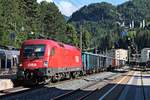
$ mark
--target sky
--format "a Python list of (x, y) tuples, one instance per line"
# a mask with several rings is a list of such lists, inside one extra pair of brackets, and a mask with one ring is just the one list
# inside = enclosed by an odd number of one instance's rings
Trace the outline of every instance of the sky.
[(77, 11), (78, 10), (85, 5), (87, 5), (91, 3), (106, 2), (110, 3), (114, 5), (118, 5), (123, 3), (127, 1), (130, 1), (128, 0), (37, 0), (38, 2), (45, 1), (50, 2), (54, 2), (57, 6), (61, 12), (63, 14), (67, 16), (71, 16), (73, 12)]

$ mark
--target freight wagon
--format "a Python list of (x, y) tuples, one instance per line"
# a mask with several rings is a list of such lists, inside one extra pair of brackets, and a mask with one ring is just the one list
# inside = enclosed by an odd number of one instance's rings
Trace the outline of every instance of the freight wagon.
[(111, 67), (112, 63), (112, 57), (110, 57), (100, 54), (95, 54), (87, 52), (83, 52), (82, 55), (83, 70), (87, 72), (85, 73), (90, 73), (103, 71), (109, 69), (107, 68)]

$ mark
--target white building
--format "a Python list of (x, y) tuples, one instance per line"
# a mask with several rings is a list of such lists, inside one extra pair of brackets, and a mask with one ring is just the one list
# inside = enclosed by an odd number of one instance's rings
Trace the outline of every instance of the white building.
[(115, 52), (115, 58), (122, 60), (123, 60), (127, 61), (128, 59), (128, 50), (122, 49), (116, 49)]
[(117, 59), (127, 61), (128, 59), (128, 50), (122, 49), (114, 49), (110, 51), (109, 50), (109, 55)]

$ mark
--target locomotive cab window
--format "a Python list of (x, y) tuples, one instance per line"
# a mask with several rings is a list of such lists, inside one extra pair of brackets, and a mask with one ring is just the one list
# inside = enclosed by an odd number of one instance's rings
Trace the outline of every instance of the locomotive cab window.
[(34, 55), (35, 57), (40, 58), (38, 57), (43, 57), (44, 55), (45, 49), (45, 45), (41, 44), (36, 44), (38, 45), (25, 45), (24, 47), (23, 56), (26, 57), (30, 57)]
[(52, 48), (51, 51), (50, 55), (53, 56), (55, 55), (55, 48)]

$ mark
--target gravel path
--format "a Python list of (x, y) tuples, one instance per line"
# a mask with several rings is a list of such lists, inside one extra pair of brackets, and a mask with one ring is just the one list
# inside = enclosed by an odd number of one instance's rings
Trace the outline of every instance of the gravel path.
[(81, 79), (77, 79), (72, 81), (66, 82), (62, 84), (55, 85), (52, 87), (55, 87), (59, 89), (72, 90), (74, 90), (88, 85), (96, 81), (100, 81), (104, 79), (112, 76), (117, 75), (117, 73), (108, 72), (104, 72), (102, 73), (96, 74), (89, 76), (87, 76)]

